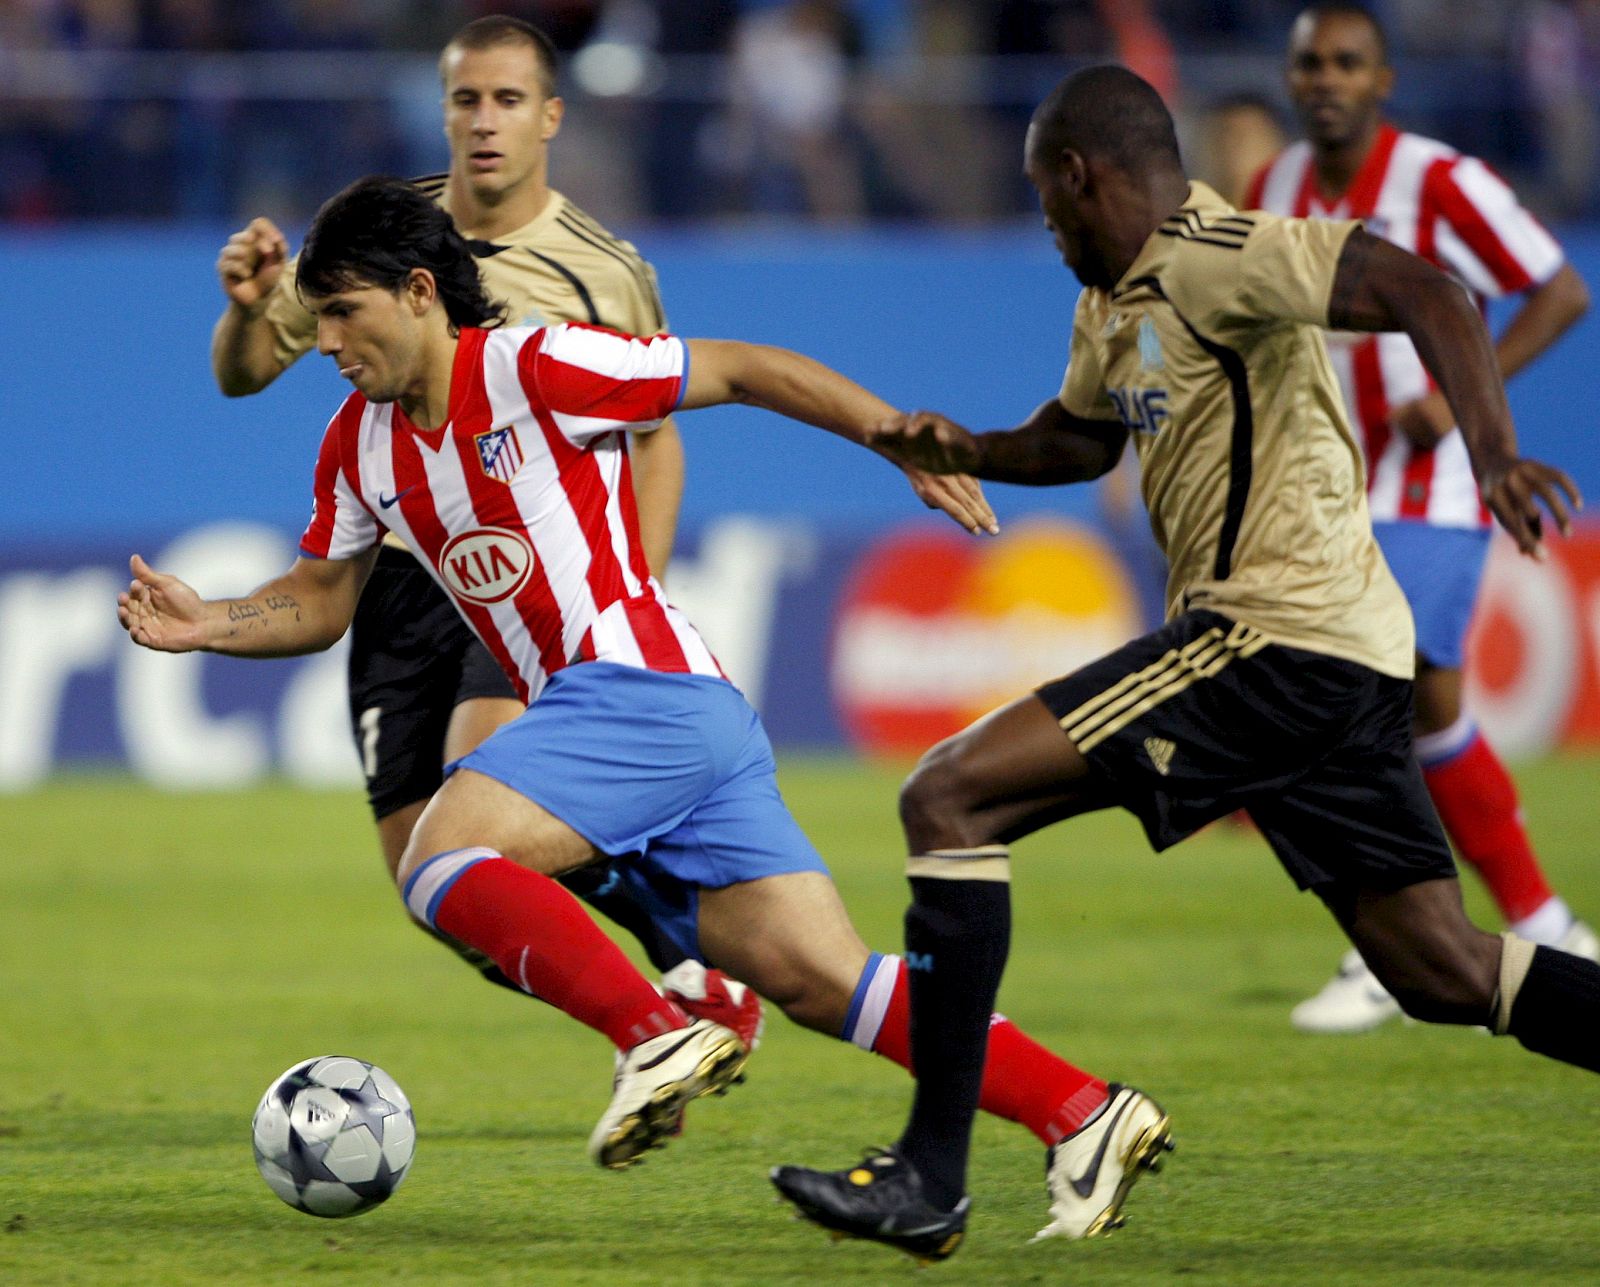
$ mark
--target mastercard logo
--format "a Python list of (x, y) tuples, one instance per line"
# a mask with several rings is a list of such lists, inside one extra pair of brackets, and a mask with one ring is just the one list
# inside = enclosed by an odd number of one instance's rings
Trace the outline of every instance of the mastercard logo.
[(1120, 559), (1095, 532), (1063, 519), (1020, 522), (993, 541), (922, 529), (891, 535), (868, 549), (848, 577), (834, 626), (830, 664), (832, 690), (843, 726), (857, 749), (880, 754), (917, 754), (996, 707), (1109, 652), (1142, 631), (1135, 588)]

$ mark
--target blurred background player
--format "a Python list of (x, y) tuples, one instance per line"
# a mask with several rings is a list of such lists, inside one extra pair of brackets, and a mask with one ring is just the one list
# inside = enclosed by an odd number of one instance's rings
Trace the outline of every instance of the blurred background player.
[[(1512, 779), (1462, 703), (1464, 648), (1493, 527), (1474, 482), (1463, 437), (1407, 335), (1329, 334), (1329, 350), (1367, 461), (1369, 502), (1377, 538), (1412, 608), (1417, 627), (1416, 746), (1430, 794), (1457, 852), (1481, 876), (1509, 927), (1522, 938), (1597, 959), (1600, 941), (1549, 886), (1528, 838)], [(1461, 281), (1479, 302), (1516, 292), (1524, 299), (1495, 347), (1501, 371), (1508, 379), (1552, 345), (1588, 309), (1588, 290), (1556, 242), (1485, 164), (1434, 140), (1398, 130), (1381, 116), (1394, 81), (1383, 30), (1372, 14), (1352, 4), (1321, 4), (1304, 10), (1291, 29), (1287, 85), (1306, 138), (1289, 146), (1256, 177), (1244, 204), (1287, 215), (1363, 220), (1369, 231), (1421, 256)], [(1399, 1015), (1400, 1007), (1353, 950), (1324, 989), (1291, 1011), (1295, 1027), (1312, 1032), (1358, 1032)]]
[(1266, 98), (1252, 92), (1230, 94), (1213, 102), (1201, 117), (1195, 166), (1197, 176), (1217, 190), (1229, 203), (1244, 208), (1256, 174), (1281, 151), (1288, 140), (1277, 112)]
[[(417, 182), (471, 239), (490, 296), (508, 302), (516, 323), (581, 321), (645, 336), (666, 327), (653, 270), (630, 243), (618, 239), (548, 185), (549, 145), (561, 126), (564, 104), (556, 92), (557, 52), (542, 31), (515, 18), (491, 15), (466, 25), (446, 44), (439, 61), (450, 171)], [(410, 552), (392, 537), (386, 539), (353, 621), (348, 673), (349, 715), (385, 860), (392, 876), (419, 817), (443, 779), (443, 770), (525, 709), (505, 675)], [(257, 219), (227, 242), (216, 265), (228, 303), (214, 330), (211, 361), (219, 387), (229, 396), (253, 395), (315, 346), (316, 320), (297, 297), (286, 238), (269, 220)], [(568, 876), (572, 889), (638, 937), (678, 1001), (712, 1014), (753, 1045), (760, 1027), (760, 1003), (753, 993), (713, 971), (707, 977), (663, 936), (603, 867)], [(671, 554), (683, 480), (682, 443), (671, 421), (635, 442), (633, 462), (642, 543), (652, 573), (663, 577)], [(491, 961), (461, 950), (487, 979), (514, 988)]]

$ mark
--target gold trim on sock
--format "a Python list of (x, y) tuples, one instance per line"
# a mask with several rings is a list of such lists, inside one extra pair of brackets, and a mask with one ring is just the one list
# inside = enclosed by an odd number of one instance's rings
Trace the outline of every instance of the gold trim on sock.
[(1530, 969), (1536, 949), (1535, 944), (1510, 932), (1501, 934), (1503, 944), (1499, 970), (1499, 983), (1494, 1000), (1492, 1028), (1497, 1035), (1504, 1035), (1508, 1032), (1512, 1009), (1517, 995)]
[(945, 849), (908, 857), (907, 876), (946, 880), (979, 881), (1006, 883), (1010, 882), (1009, 848), (1004, 845), (989, 845), (965, 849)]

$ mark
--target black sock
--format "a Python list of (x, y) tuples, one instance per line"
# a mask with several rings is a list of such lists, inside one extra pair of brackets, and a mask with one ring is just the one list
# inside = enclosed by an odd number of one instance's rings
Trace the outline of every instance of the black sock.
[[(996, 875), (1008, 865), (1004, 849), (998, 846), (972, 851), (952, 851), (913, 860), (912, 903), (905, 916), (905, 941), (909, 983), (911, 1059), (917, 1078), (910, 1120), (897, 1148), (921, 1175), (928, 1202), (942, 1210), (950, 1210), (964, 1197), (972, 1120), (978, 1108), (991, 1016), (1008, 952), (1011, 918), (1008, 876)], [(980, 862), (989, 874), (981, 878), (960, 879), (966, 863), (976, 876)], [(916, 874), (931, 864), (949, 873), (939, 877)]]
[[(620, 881), (611, 862), (602, 862), (579, 868), (562, 874), (558, 879), (563, 886), (637, 939), (654, 967), (664, 973), (687, 959), (686, 954), (659, 929), (651, 914), (631, 889)], [(681, 889), (671, 891), (658, 890), (663, 903), (682, 903), (691, 894)]]
[(1594, 1071), (1600, 1071), (1600, 964), (1542, 945), (1535, 950), (1532, 962), (1511, 1006), (1508, 1030), (1529, 1050)]

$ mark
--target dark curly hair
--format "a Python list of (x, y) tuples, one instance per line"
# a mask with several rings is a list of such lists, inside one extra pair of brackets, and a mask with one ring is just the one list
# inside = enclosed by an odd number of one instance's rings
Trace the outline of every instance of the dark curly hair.
[(484, 245), (466, 240), (443, 209), (410, 182), (389, 176), (373, 176), (356, 181), (326, 202), (320, 209), (307, 236), (298, 261), (296, 284), (302, 295), (325, 296), (363, 287), (378, 287), (398, 294), (414, 268), (431, 272), (453, 332), (463, 327), (493, 327), (506, 321), (507, 306), (491, 299), (483, 287), (473, 250)]

